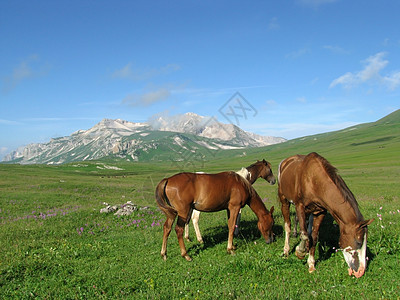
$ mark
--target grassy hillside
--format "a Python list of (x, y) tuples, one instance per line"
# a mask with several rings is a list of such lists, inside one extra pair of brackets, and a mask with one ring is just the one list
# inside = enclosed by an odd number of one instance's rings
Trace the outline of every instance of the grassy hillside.
[[(289, 155), (317, 151), (338, 168), (340, 173), (355, 195), (365, 218), (376, 218), (369, 227), (368, 248), (369, 265), (365, 275), (359, 279), (347, 276), (347, 266), (341, 253), (337, 251), (338, 231), (330, 218), (323, 224), (317, 254), (316, 272), (309, 275), (306, 262), (298, 260), (293, 254), (286, 260), (281, 257), (284, 242), (283, 221), (276, 198), (276, 188), (259, 179), (254, 186), (269, 208), (275, 204), (275, 226), (276, 242), (266, 246), (258, 231), (255, 216), (248, 207), (243, 210), (240, 236), (234, 240), (238, 248), (234, 256), (226, 254), (227, 237), (226, 212), (201, 214), (200, 225), (205, 243), (201, 246), (195, 240), (193, 228), (190, 233), (193, 241), (185, 243), (193, 259), (190, 263), (181, 258), (175, 232), (172, 231), (168, 244), (168, 259), (165, 263), (160, 257), (162, 227), (165, 217), (155, 206), (154, 187), (162, 177), (193, 167), (191, 160), (138, 163), (107, 161), (73, 163), (57, 166), (0, 164), (0, 239), (2, 247), (0, 261), (0, 299), (48, 298), (55, 299), (108, 299), (112, 298), (151, 299), (248, 299), (301, 299), (306, 298), (329, 299), (396, 299), (400, 297), (400, 276), (398, 269), (400, 250), (400, 172), (399, 154), (400, 111), (374, 123), (356, 126), (345, 130), (294, 140), (268, 147), (243, 151), (219, 151), (213, 160), (202, 161), (195, 166), (198, 170), (208, 171), (235, 170), (264, 158), (272, 162), (275, 174), (280, 161)], [(133, 215), (124, 217), (98, 213), (104, 203), (121, 204), (127, 201), (149, 208), (136, 211)], [(291, 237), (291, 247), (295, 247), (299, 239)]]

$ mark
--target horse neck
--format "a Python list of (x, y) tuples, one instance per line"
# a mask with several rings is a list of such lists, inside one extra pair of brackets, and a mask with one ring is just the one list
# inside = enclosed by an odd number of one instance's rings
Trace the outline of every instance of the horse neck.
[(269, 214), (269, 212), (265, 205), (262, 201), (258, 194), (254, 193), (249, 203), (248, 204), (251, 209), (256, 215), (259, 220), (261, 216)]
[(249, 182), (252, 184), (258, 179), (259, 175), (259, 168), (255, 165), (251, 166), (250, 166), (246, 168), (249, 171), (250, 175)]
[(326, 203), (328, 210), (340, 226), (352, 224), (356, 223), (362, 220), (362, 216), (356, 203), (354, 199), (350, 199), (344, 196), (343, 194), (336, 185), (332, 183), (332, 186), (326, 196), (326, 199), (331, 199), (330, 203)]

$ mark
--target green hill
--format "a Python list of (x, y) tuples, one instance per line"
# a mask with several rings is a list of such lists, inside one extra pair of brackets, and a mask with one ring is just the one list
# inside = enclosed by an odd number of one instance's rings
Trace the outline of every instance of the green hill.
[(286, 157), (296, 154), (305, 154), (315, 151), (331, 160), (346, 164), (373, 163), (388, 165), (397, 164), (400, 151), (400, 110), (398, 110), (375, 122), (361, 124), (337, 131), (314, 135), (295, 139), (282, 143), (265, 147), (246, 150), (246, 157), (243, 156), (243, 151), (227, 151), (220, 154), (220, 159), (224, 160), (223, 155), (230, 159), (233, 157), (244, 157), (243, 160), (251, 162), (257, 159), (265, 158), (276, 164)]

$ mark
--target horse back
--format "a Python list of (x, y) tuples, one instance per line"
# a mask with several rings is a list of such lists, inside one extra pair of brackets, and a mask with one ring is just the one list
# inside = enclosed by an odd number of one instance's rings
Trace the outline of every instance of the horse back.
[(326, 207), (326, 203), (324, 203), (324, 198), (326, 198), (326, 192), (332, 189), (336, 189), (335, 185), (330, 178), (324, 165), (326, 162), (321, 156), (314, 152), (307, 155), (297, 155), (287, 158), (281, 163), (280, 172), (281, 179), (279, 189), (282, 194), (284, 194), (287, 199), (291, 200), (295, 203), (299, 201), (303, 202), (306, 206), (312, 203), (317, 206)]
[(279, 192), (284, 195), (288, 200), (292, 201), (296, 201), (299, 197), (301, 193), (301, 178), (303, 169), (302, 166), (305, 156), (303, 155), (295, 155), (285, 159), (280, 163), (279, 170)]
[(204, 211), (215, 211), (227, 208), (228, 204), (231, 199), (232, 194), (235, 194), (238, 198), (247, 200), (250, 194), (250, 191), (247, 187), (246, 181), (234, 172), (223, 172), (215, 174), (180, 173), (168, 178), (168, 183), (166, 189), (167, 195), (173, 206), (185, 205), (189, 204), (194, 206), (197, 210)]

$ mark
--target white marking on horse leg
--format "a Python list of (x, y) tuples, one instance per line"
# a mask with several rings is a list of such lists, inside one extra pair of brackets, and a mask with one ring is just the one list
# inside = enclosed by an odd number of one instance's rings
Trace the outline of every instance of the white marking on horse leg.
[(295, 253), (298, 258), (303, 259), (307, 253), (306, 250), (306, 244), (309, 240), (308, 235), (303, 232), (301, 232), (300, 237), (300, 242), (296, 249)]
[(189, 234), (189, 224), (185, 224), (185, 231), (184, 236), (187, 241), (190, 241)]
[(311, 273), (315, 271), (316, 270), (315, 267), (315, 260), (314, 256), (310, 254), (307, 260), (307, 261), (309, 268), (309, 272)]
[(192, 220), (196, 235), (197, 239), (199, 243), (203, 243), (203, 240), (200, 231), (198, 223), (199, 221), (200, 211), (194, 210), (193, 211), (192, 216)]
[(290, 247), (289, 242), (290, 235), (291, 229), (288, 223), (285, 222), (285, 237), (284, 254), (286, 256), (290, 255), (289, 254)]

